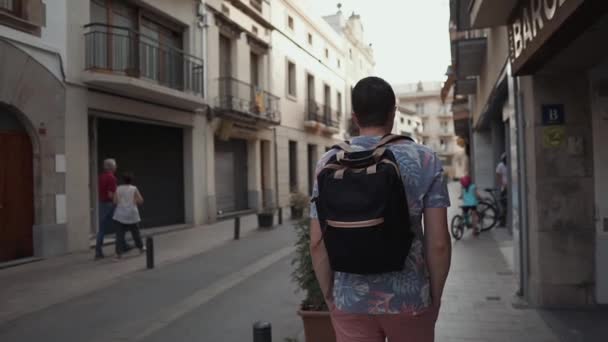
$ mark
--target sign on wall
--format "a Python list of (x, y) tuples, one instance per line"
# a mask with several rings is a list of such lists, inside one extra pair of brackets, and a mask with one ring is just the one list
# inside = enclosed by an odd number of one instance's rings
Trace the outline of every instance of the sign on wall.
[(542, 126), (562, 125), (566, 124), (565, 123), (565, 113), (563, 104), (553, 104), (549, 105), (542, 105)]
[(509, 22), (508, 28), (510, 57), (514, 74), (518, 75), (520, 71), (524, 66), (547, 41), (578, 8), (583, 4), (584, 0), (522, 0)]

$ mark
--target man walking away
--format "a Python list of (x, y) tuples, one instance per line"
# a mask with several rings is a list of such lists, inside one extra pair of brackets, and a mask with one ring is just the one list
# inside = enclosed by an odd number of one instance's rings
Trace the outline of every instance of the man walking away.
[(441, 300), (451, 261), (451, 241), (448, 230), (446, 209), (450, 204), (441, 162), (434, 152), (403, 137), (390, 136), (396, 109), (396, 98), (391, 86), (381, 78), (369, 77), (360, 81), (353, 90), (353, 118), (362, 135), (354, 138), (351, 144), (343, 143), (333, 148), (319, 161), (311, 208), (311, 252), (316, 275), (329, 307), (338, 342), (403, 342), (432, 342)]
[(500, 204), (500, 221), (499, 223), (501, 227), (506, 226), (506, 221), (508, 201), (507, 199), (508, 197), (508, 178), (507, 159), (507, 155), (505, 151), (501, 156), (501, 159), (497, 166), (496, 171), (496, 180), (500, 193), (499, 206)]
[(115, 159), (106, 159), (104, 162), (104, 172), (99, 177), (98, 183), (99, 203), (99, 220), (95, 251), (95, 259), (98, 260), (104, 258), (103, 251), (103, 244), (105, 233), (111, 223), (114, 210), (113, 198), (117, 188), (117, 181), (115, 174), (117, 167)]

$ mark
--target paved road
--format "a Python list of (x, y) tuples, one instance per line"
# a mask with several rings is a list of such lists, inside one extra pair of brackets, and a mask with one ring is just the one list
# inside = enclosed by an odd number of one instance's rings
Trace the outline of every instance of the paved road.
[(290, 279), (294, 234), (292, 229), (285, 227), (274, 230), (255, 233), (238, 242), (233, 242), (195, 257), (151, 271), (142, 271), (123, 278), (112, 286), (23, 317), (0, 326), (0, 341), (6, 342), (53, 341), (105, 341), (211, 341), (242, 342), (251, 340), (251, 325), (255, 320), (262, 319), (272, 322), (274, 327), (274, 341), (281, 341), (288, 337), (296, 337), (302, 330), (300, 320), (295, 314), (300, 300)]

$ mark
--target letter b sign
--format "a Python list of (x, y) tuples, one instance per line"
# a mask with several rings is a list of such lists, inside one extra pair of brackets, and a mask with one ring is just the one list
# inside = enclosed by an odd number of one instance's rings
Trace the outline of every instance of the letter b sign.
[(565, 121), (565, 116), (564, 105), (560, 104), (556, 105), (542, 105), (542, 122), (543, 126), (560, 125), (564, 125)]

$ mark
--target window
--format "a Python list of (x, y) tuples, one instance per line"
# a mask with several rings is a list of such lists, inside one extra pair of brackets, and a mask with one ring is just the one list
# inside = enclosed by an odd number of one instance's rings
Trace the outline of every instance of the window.
[(6, 25), (21, 31), (40, 37), (41, 33), (41, 28), (44, 24), (45, 16), (44, 3), (40, 0), (31, 0), (27, 1), (21, 0), (0, 0), (0, 25)]
[(404, 124), (404, 119), (402, 116), (400, 119), (401, 124)]
[(341, 68), (341, 60), (339, 59), (338, 58), (337, 63), (338, 68)]
[(257, 10), (261, 12), (262, 10), (262, 0), (250, 0), (250, 2), (251, 6), (255, 8)]
[(289, 61), (287, 63), (287, 85), (288, 95), (295, 97), (296, 95), (296, 68), (295, 64)]
[(353, 57), (353, 54), (352, 49), (349, 49), (349, 57), (352, 61)]
[(295, 26), (293, 17), (289, 16), (288, 17), (288, 25), (289, 29), (293, 31)]
[(325, 56), (327, 60), (329, 57), (329, 51), (326, 47), (325, 52)]
[(447, 145), (445, 140), (444, 139), (440, 139), (440, 146), (441, 150), (446, 151), (447, 149)]
[(446, 121), (442, 121), (440, 124), (442, 132), (444, 133), (448, 133), (448, 122)]
[(308, 44), (312, 46), (313, 44), (313, 37), (311, 33), (308, 33)]
[(425, 108), (424, 103), (417, 103), (416, 106), (416, 113), (419, 115), (423, 115), (425, 112)]
[(408, 126), (411, 126), (412, 125), (412, 121), (408, 119)]

